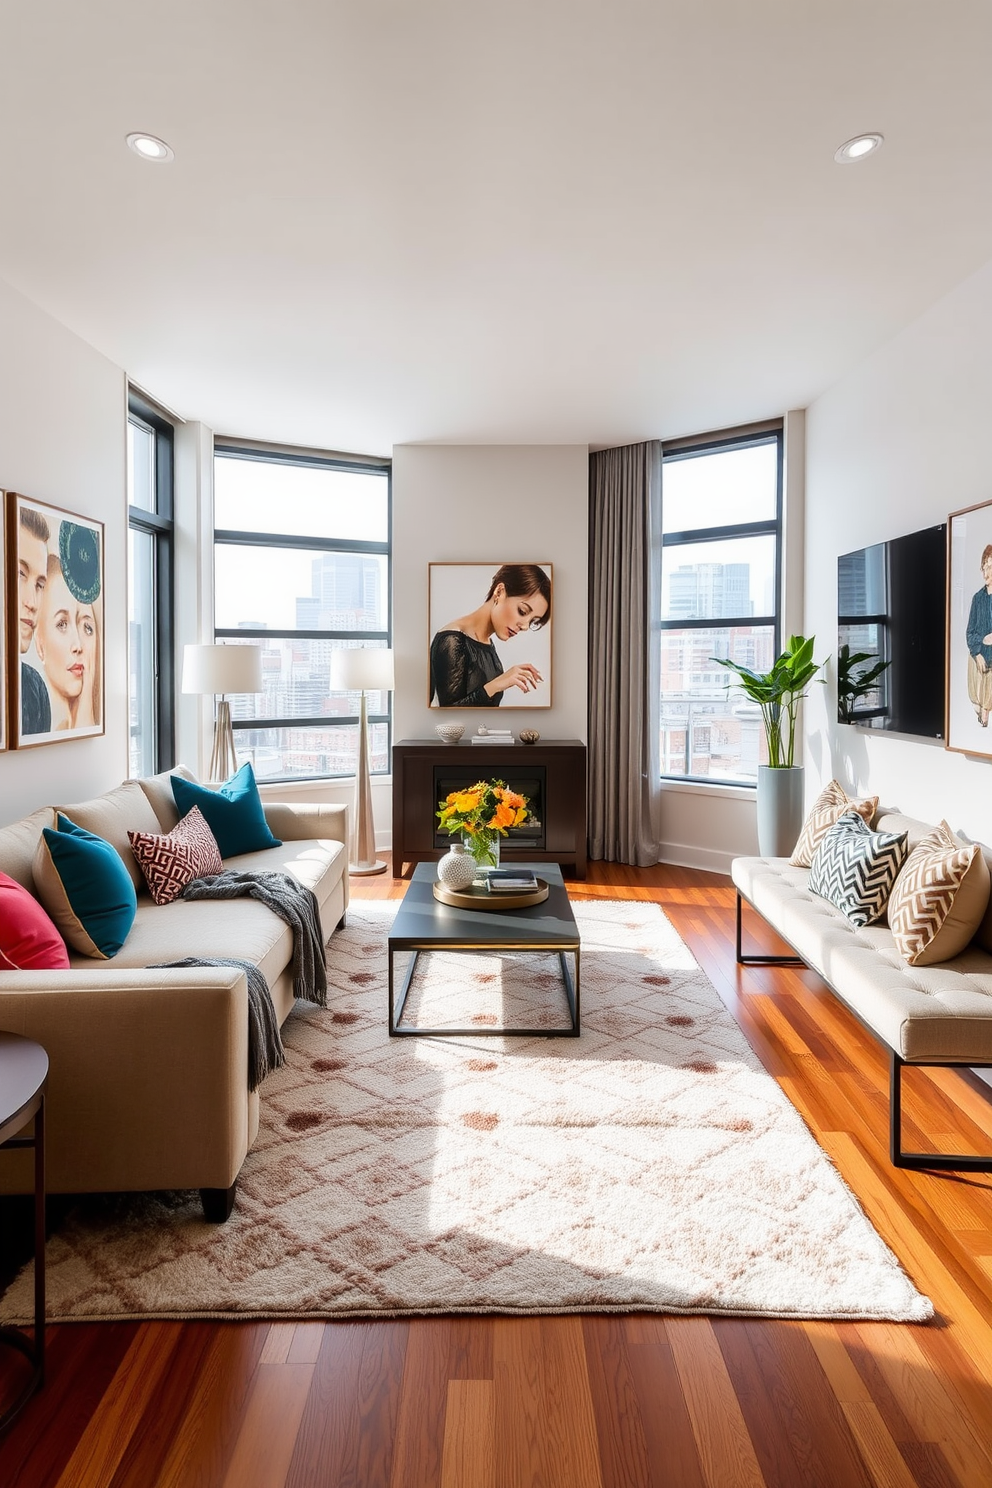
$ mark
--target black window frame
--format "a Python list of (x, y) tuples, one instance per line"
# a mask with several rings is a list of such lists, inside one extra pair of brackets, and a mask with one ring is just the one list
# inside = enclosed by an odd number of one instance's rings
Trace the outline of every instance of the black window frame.
[[(214, 640), (353, 640), (385, 642), (387, 649), (392, 647), (393, 620), (392, 607), (392, 461), (273, 448), (218, 437), (214, 443), (214, 458), (240, 459), (259, 463), (375, 474), (386, 479), (387, 521), (387, 540), (379, 542), (230, 529), (213, 528), (214, 550), (223, 545), (285, 548), (319, 552), (356, 553), (386, 557), (386, 630), (341, 630), (289, 628), (277, 631), (264, 628), (214, 626)], [(231, 718), (233, 731), (318, 727), (359, 727), (359, 714), (252, 719)], [(389, 692), (386, 713), (368, 713), (368, 725), (387, 725), (386, 769), (370, 771), (380, 777), (389, 775), (393, 735), (392, 696)], [(340, 774), (279, 775), (259, 782), (265, 784), (347, 779), (351, 771)]]
[[(154, 571), (155, 593), (153, 638), (155, 653), (155, 773), (172, 768), (176, 764), (175, 664), (175, 427), (161, 412), (135, 389), (128, 388), (127, 420), (153, 434), (155, 453), (155, 511), (128, 504), (128, 528), (151, 536), (154, 546)], [(130, 771), (130, 699), (129, 695), (129, 767)]]
[[(785, 557), (783, 540), (784, 512), (784, 420), (773, 423), (737, 433), (714, 434), (662, 442), (662, 462), (664, 466), (681, 460), (774, 443), (776, 447), (776, 497), (774, 517), (751, 522), (691, 529), (670, 533), (662, 532), (659, 557), (661, 563), (665, 548), (747, 537), (775, 536), (775, 552), (774, 615), (765, 616), (658, 619), (659, 631), (746, 627), (772, 627), (774, 652), (776, 656), (781, 652), (783, 579)], [(757, 782), (742, 779), (716, 780), (706, 776), (660, 772), (660, 779), (665, 782), (697, 784), (756, 790)], [(662, 481), (662, 513), (664, 509), (664, 475)]]

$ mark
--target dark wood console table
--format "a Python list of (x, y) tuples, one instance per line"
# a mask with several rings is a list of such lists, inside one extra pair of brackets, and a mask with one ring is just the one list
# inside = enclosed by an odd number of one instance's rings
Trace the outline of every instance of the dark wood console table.
[(541, 811), (542, 843), (501, 841), (501, 860), (532, 863), (555, 862), (576, 878), (585, 878), (587, 857), (586, 826), (586, 746), (579, 740), (541, 740), (536, 745), (490, 746), (465, 743), (446, 745), (437, 740), (402, 740), (394, 745), (392, 761), (392, 856), (394, 877), (403, 877), (405, 866), (439, 859), (447, 849), (447, 838), (440, 842), (436, 838), (439, 772), (453, 771), (464, 779), (503, 778), (512, 788), (522, 773), (537, 771), (545, 784)]

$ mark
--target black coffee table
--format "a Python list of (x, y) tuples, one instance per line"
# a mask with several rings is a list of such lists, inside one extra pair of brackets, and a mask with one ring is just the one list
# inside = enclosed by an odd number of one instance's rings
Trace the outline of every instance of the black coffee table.
[[(389, 1036), (481, 1036), (574, 1037), (580, 1036), (580, 938), (559, 866), (546, 863), (528, 865), (549, 884), (549, 897), (539, 904), (521, 909), (492, 911), (459, 908), (440, 903), (432, 893), (437, 871), (435, 863), (420, 863), (415, 870), (388, 937)], [(400, 1026), (419, 954), (439, 950), (511, 953), (543, 951), (558, 954), (570, 1019), (568, 1025), (551, 1028), (509, 1028), (505, 1027), (435, 1028)], [(394, 978), (394, 953), (412, 952), (396, 999)], [(568, 958), (573, 958), (574, 970), (569, 966)]]
[[(35, 1156), (34, 1191), (35, 1223), (34, 1248), (34, 1338), (14, 1327), (0, 1327), (0, 1344), (16, 1349), (28, 1359), (30, 1370), (21, 1390), (0, 1416), (0, 1432), (4, 1431), (32, 1396), (44, 1384), (45, 1357), (45, 1100), (49, 1063), (47, 1054), (41, 1046), (19, 1035), (0, 1031), (0, 1149), (33, 1148)], [(33, 1117), (33, 1136), (20, 1135)]]

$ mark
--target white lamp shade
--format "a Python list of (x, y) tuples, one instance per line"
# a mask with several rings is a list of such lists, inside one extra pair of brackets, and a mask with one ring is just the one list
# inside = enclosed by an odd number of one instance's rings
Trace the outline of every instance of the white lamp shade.
[(261, 649), (258, 645), (188, 644), (184, 650), (182, 693), (209, 695), (255, 693), (262, 691)]
[(370, 647), (336, 649), (331, 655), (331, 685), (336, 691), (391, 691), (394, 686), (393, 652), (389, 649)]

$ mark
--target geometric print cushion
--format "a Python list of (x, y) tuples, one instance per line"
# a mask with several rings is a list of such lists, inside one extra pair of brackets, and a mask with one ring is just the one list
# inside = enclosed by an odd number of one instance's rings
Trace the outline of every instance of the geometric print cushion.
[(817, 846), (830, 828), (844, 813), (854, 810), (870, 825), (878, 806), (878, 796), (856, 800), (849, 798), (841, 785), (835, 780), (831, 780), (818, 797), (805, 821), (799, 838), (790, 860), (792, 866), (809, 867)]
[(858, 812), (852, 810), (841, 816), (822, 839), (814, 855), (809, 877), (809, 890), (828, 900), (844, 912), (854, 925), (861, 927), (871, 923), (883, 914), (894, 883), (907, 854), (907, 834), (903, 833), (871, 832)]
[(964, 950), (973, 937), (983, 917), (989, 901), (990, 874), (979, 844), (966, 844), (957, 839), (944, 821), (912, 849), (894, 887), (889, 904), (889, 922), (898, 952), (910, 965), (927, 965), (949, 960)]
[(216, 839), (198, 808), (194, 806), (169, 834), (163, 835), (141, 832), (127, 832), (131, 849), (141, 868), (155, 904), (167, 904), (179, 897), (187, 885), (197, 878), (219, 874), (224, 870)]

